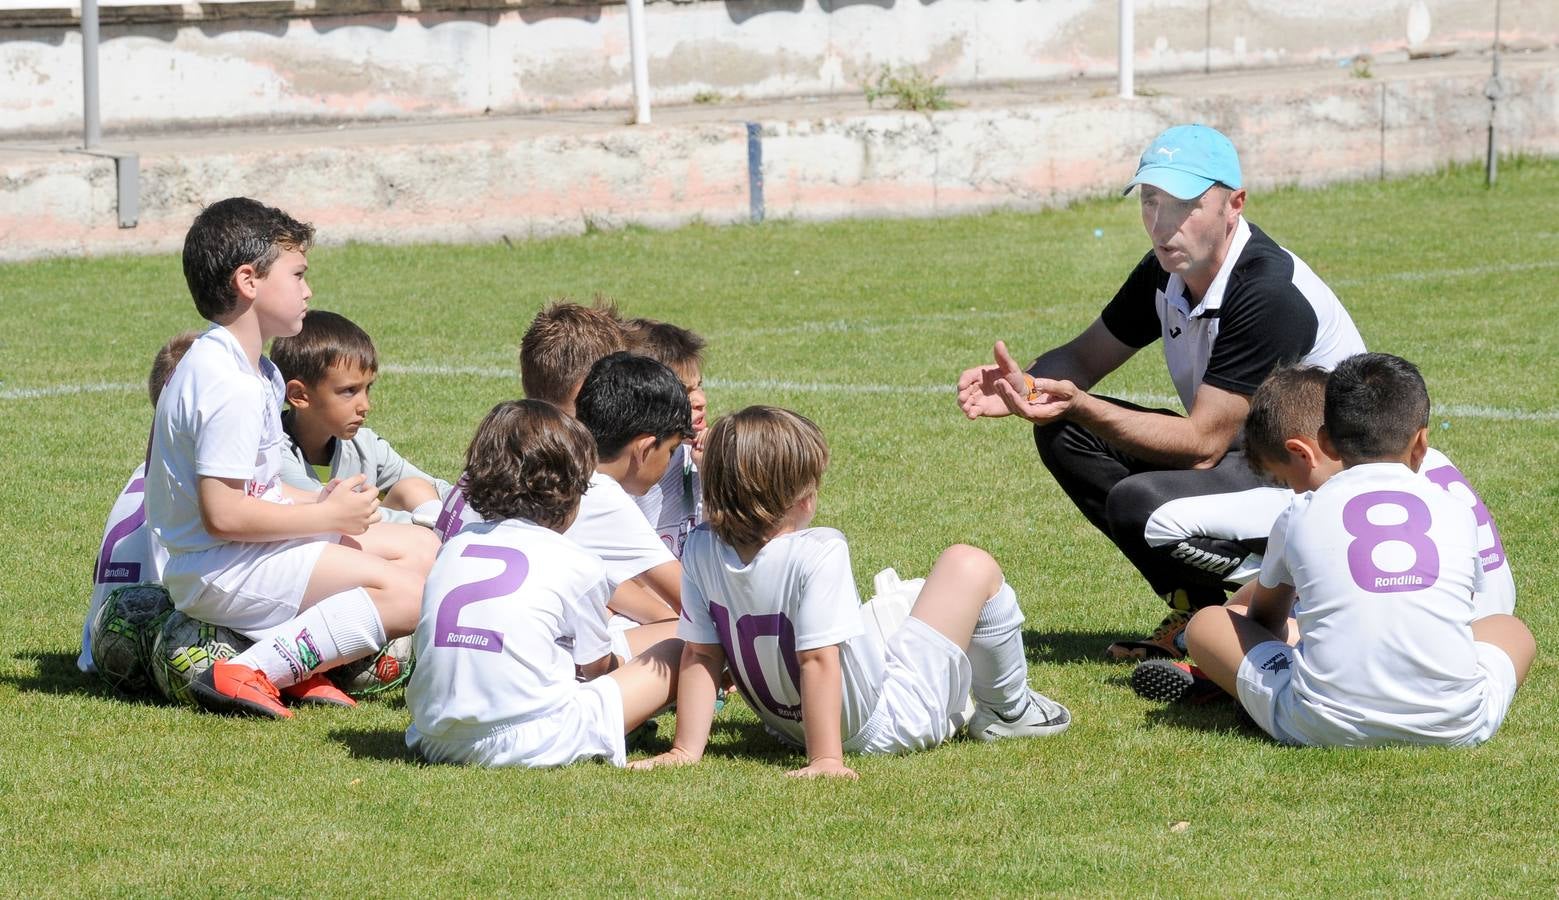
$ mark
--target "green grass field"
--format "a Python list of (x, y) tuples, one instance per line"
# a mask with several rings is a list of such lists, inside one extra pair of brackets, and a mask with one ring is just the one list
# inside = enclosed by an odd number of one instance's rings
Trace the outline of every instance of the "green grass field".
[[(518, 396), (517, 339), (545, 298), (607, 294), (630, 313), (674, 320), (706, 335), (712, 412), (764, 401), (799, 409), (824, 427), (834, 454), (817, 521), (846, 531), (863, 591), (881, 566), (919, 576), (949, 542), (981, 544), (1001, 561), (1026, 610), (1032, 684), (1071, 706), (1076, 725), (1058, 738), (983, 746), (965, 740), (914, 757), (855, 759), (860, 782), (795, 782), (782, 775), (801, 760), (771, 744), (739, 701), (720, 715), (707, 761), (693, 769), (632, 774), (593, 764), (560, 771), (483, 771), (420, 765), (401, 744), (409, 718), (398, 696), (351, 710), (307, 710), (289, 724), (225, 718), (116, 697), (73, 667), (92, 563), (109, 505), (143, 452), (151, 411), (141, 386), (154, 349), (174, 331), (199, 326), (175, 257), (58, 260), (0, 268), (0, 504), (7, 525), (0, 551), (0, 895), (79, 894), (928, 894), (1555, 894), (1559, 881), (1553, 810), (1559, 791), (1559, 671), (1552, 649), (1559, 630), (1559, 365), (1559, 162), (1510, 161), (1492, 193), (1471, 169), (1400, 182), (1256, 193), (1248, 216), (1305, 259), (1339, 292), (1370, 345), (1419, 362), (1436, 403), (1431, 439), (1465, 470), (1495, 514), (1541, 654), (1501, 733), (1479, 750), (1310, 751), (1281, 748), (1239, 724), (1231, 707), (1168, 709), (1136, 699), (1125, 682), (1130, 669), (1100, 659), (1109, 640), (1150, 629), (1163, 610), (1109, 544), (1082, 521), (1038, 463), (1027, 430), (1014, 420), (968, 423), (956, 411), (951, 387), (960, 369), (986, 360), (997, 337), (1029, 357), (1087, 325), (1146, 248), (1134, 201), (1106, 200), (1037, 215), (1001, 214), (962, 219), (616, 232), (510, 247), (326, 247), (311, 254), (314, 306), (348, 314), (375, 336), (384, 367), (370, 424), (425, 469), (454, 476), (473, 427), (496, 401)], [(1154, 346), (1100, 386), (1106, 393), (1166, 401), (1174, 392)]]

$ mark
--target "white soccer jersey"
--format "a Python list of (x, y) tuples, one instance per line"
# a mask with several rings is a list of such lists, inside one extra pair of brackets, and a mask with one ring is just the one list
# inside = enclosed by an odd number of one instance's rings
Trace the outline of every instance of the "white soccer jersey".
[[(574, 665), (595, 662), (611, 652), (605, 624), (605, 604), (611, 592), (601, 562), (563, 536), (525, 520), (478, 523), (465, 529), (444, 545), (428, 577), (414, 641), (417, 662), (405, 696), (417, 732), (434, 739), (452, 732), (466, 737), (544, 715), (564, 702), (577, 688)], [(572, 652), (561, 642), (572, 641)]]
[(1430, 447), (1419, 469), (1419, 474), (1465, 503), (1473, 510), (1478, 527), (1480, 557), (1484, 574), (1484, 587), (1474, 595), (1475, 614), (1478, 618), (1495, 614), (1513, 614), (1516, 603), (1516, 589), (1511, 568), (1496, 524), (1490, 512), (1466, 478), (1443, 453)]
[(96, 671), (91, 657), (90, 625), (98, 610), (109, 594), (123, 585), (159, 581), (167, 558), (166, 551), (154, 540), (146, 523), (145, 500), (145, 463), (136, 468), (111, 508), (100, 547), (94, 566), (92, 595), (83, 631), (81, 653), (76, 664), (82, 672)]
[(197, 498), (197, 477), (244, 480), (248, 494), (272, 502), (284, 502), (280, 477), (285, 436), (279, 416), (285, 385), (274, 365), (262, 355), (258, 371), (251, 366), (236, 338), (225, 328), (214, 325), (193, 343), (163, 390), (157, 408), (146, 478), (146, 517), (154, 534), (173, 558), (228, 544), (205, 531)]
[(690, 534), (683, 557), (682, 613), (677, 636), (689, 642), (722, 645), (732, 674), (748, 702), (770, 730), (799, 746), (804, 746), (798, 652), (839, 644), (843, 694), (841, 733), (846, 743), (868, 723), (877, 705), (885, 675), (885, 654), (875, 628), (867, 628), (853, 577), (847, 544), (842, 533), (830, 528), (812, 528), (781, 536), (767, 543), (749, 563), (743, 564), (736, 552), (705, 525)]
[[(565, 535), (604, 562), (613, 591), (621, 583), (657, 566), (677, 559), (650, 526), (649, 522), (630, 497), (612, 477), (597, 472), (591, 476), (589, 486), (582, 498), (579, 513)], [(446, 542), (466, 528), (484, 520), (465, 500), (463, 475), (445, 498), (435, 529)]]
[(1312, 744), (1367, 743), (1391, 741), (1453, 743), (1482, 724), (1485, 683), (1478, 673), (1471, 623), (1475, 616), (1472, 593), (1483, 584), (1477, 525), (1469, 506), (1434, 487), (1399, 463), (1357, 465), (1338, 473), (1315, 492), (1297, 495), (1274, 527), (1260, 577), (1263, 586), (1293, 585), (1298, 593), (1294, 611), (1300, 637), (1292, 681), (1292, 701), (1279, 710), (1278, 725), (1299, 741)]
[(673, 457), (664, 476), (642, 496), (632, 498), (664, 543), (677, 558), (681, 557), (688, 535), (702, 520), (701, 479), (692, 458), (692, 448), (689, 443), (684, 442)]
[(581, 501), (579, 514), (564, 534), (595, 555), (605, 564), (612, 588), (659, 565), (677, 560), (671, 551), (661, 540), (644, 515), (616, 480), (598, 471), (591, 477), (589, 487)]

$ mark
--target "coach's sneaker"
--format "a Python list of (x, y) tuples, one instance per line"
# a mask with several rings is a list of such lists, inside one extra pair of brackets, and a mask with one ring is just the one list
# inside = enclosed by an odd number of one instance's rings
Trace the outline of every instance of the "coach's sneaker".
[(1192, 616), (1192, 612), (1172, 609), (1151, 635), (1142, 640), (1114, 642), (1105, 649), (1106, 657), (1116, 661), (1159, 659), (1183, 659), (1186, 655), (1184, 631)]
[(1137, 695), (1146, 699), (1166, 703), (1185, 702), (1196, 706), (1226, 695), (1218, 685), (1209, 678), (1197, 667), (1182, 661), (1156, 659), (1140, 663), (1133, 672), (1130, 679), (1131, 687)]
[(304, 680), (280, 689), (281, 695), (297, 704), (320, 705), (343, 707), (355, 707), (358, 703), (322, 674), (317, 673)]
[(292, 713), (282, 703), (278, 690), (264, 673), (246, 666), (225, 660), (217, 660), (190, 683), (191, 692), (201, 705), (212, 711), (248, 714), (276, 718), (292, 718)]
[(1070, 714), (1066, 707), (1031, 689), (1028, 691), (1029, 702), (1022, 712), (1010, 720), (995, 711), (978, 704), (969, 719), (968, 734), (971, 738), (983, 741), (991, 741), (1012, 737), (1036, 737), (1058, 734), (1069, 727), (1071, 720)]

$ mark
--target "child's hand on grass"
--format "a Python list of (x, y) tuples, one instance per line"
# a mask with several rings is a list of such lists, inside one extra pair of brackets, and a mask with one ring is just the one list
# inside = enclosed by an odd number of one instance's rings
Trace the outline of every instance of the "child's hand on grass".
[(630, 762), (627, 768), (637, 771), (647, 771), (657, 767), (693, 765), (699, 762), (699, 758), (680, 748), (673, 746), (671, 750), (649, 758)]
[(808, 766), (785, 773), (791, 777), (803, 778), (824, 777), (835, 777), (855, 780), (859, 777), (857, 773), (845, 765), (842, 760), (831, 758), (821, 758), (811, 762)]

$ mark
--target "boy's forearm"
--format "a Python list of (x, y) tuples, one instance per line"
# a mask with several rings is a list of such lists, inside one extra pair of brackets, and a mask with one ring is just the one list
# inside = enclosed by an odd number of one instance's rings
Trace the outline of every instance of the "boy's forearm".
[(656, 566), (640, 574), (635, 580), (643, 584), (672, 609), (676, 614), (681, 612), (681, 588), (683, 571), (680, 562), (673, 560)]
[(200, 510), (204, 527), (212, 536), (222, 540), (249, 542), (270, 542), (319, 534), (330, 531), (318, 503), (281, 504), (249, 496), (241, 490), (236, 491), (219, 483), (214, 490), (205, 483), (214, 479), (201, 479), (198, 492)]
[(410, 511), (429, 501), (438, 502), (439, 496), (433, 485), (428, 481), (418, 477), (407, 477), (401, 479), (388, 488), (384, 501), (385, 506)]
[(678, 686), (676, 728), (673, 746), (695, 761), (701, 758), (706, 747), (713, 720), (719, 673), (724, 666), (724, 656), (718, 645), (703, 645), (685, 644), (682, 653)]
[(814, 763), (822, 759), (843, 760), (841, 728), (842, 708), (842, 675), (837, 644), (829, 647), (798, 653), (800, 661), (802, 720), (808, 760)]
[(613, 593), (607, 605), (611, 612), (621, 615), (641, 624), (648, 624), (676, 618), (677, 611), (668, 606), (666, 602), (635, 580), (631, 579), (620, 584)]

